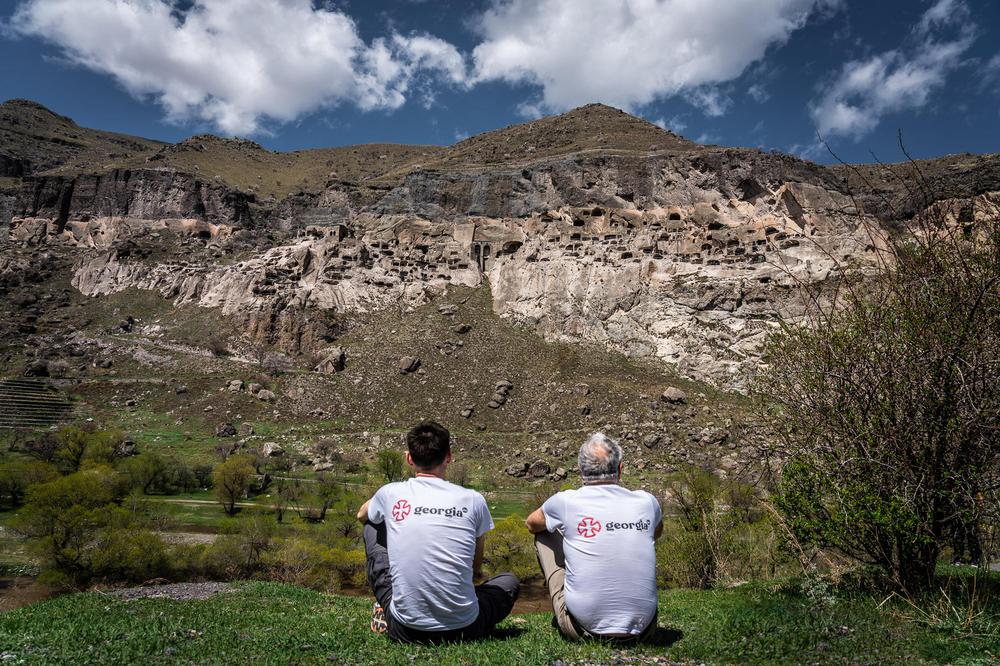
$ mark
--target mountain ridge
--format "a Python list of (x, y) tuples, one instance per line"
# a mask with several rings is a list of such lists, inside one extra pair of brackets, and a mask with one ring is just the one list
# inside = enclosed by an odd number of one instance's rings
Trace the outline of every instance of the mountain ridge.
[[(379, 142), (275, 152), (247, 139), (206, 134), (195, 135), (174, 143), (85, 127), (33, 100), (13, 99), (0, 104), (0, 190), (12, 192), (21, 184), (11, 179), (48, 175), (69, 176), (123, 169), (166, 168), (227, 185), (260, 198), (280, 200), (299, 192), (317, 194), (336, 181), (379, 188), (392, 187), (413, 172), (481, 172), (522, 166), (581, 155), (632, 155), (737, 152), (749, 154), (764, 152), (754, 148), (702, 145), (619, 109), (596, 102), (562, 113), (487, 131), (446, 146)], [(878, 165), (816, 165), (842, 179), (860, 184), (868, 177), (876, 186), (893, 189), (892, 179), (881, 178), (872, 169)], [(925, 167), (933, 179), (941, 171), (954, 171), (954, 165), (976, 159), (996, 161), (997, 155), (963, 153), (913, 162)], [(788, 156), (806, 165), (812, 162)]]

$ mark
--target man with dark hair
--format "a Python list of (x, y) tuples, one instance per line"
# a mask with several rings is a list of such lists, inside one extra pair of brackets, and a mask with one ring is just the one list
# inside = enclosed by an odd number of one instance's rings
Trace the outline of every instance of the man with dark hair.
[(475, 587), (473, 578), (480, 577), (486, 533), (494, 527), (485, 499), (479, 493), (445, 481), (446, 470), (452, 459), (448, 429), (428, 420), (414, 427), (407, 435), (407, 463), (416, 471), (413, 478), (383, 486), (360, 509), (357, 516), (364, 525), (367, 578), (375, 596), (371, 630), (401, 642), (432, 642), (476, 639), (488, 635), (495, 625), (509, 615), (518, 596), (520, 582), (513, 574), (503, 573)]

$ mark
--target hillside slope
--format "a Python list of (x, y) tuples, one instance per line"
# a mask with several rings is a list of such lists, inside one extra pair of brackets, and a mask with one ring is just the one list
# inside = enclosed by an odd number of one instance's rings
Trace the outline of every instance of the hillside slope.
[[(472, 137), (451, 147), (370, 145), (275, 154), (250, 141), (199, 136), (171, 146), (87, 130), (30, 102), (12, 101), (0, 107), (0, 151), (21, 165), (0, 199), (12, 222), (0, 231), (0, 297), (11, 316), (0, 320), (0, 367), (7, 376), (27, 372), (73, 383), (102, 417), (149, 437), (198, 442), (198, 455), (211, 455), (215, 427), (244, 420), (286, 425), (295, 418), (312, 425), (307, 440), (330, 428), (340, 435), (396, 431), (419, 417), (434, 415), (489, 444), (478, 462), (491, 474), (502, 473), (519, 447), (532, 460), (548, 447), (548, 463), (557, 466), (580, 430), (602, 427), (634, 438), (635, 453), (663, 468), (712, 458), (735, 471), (739, 450), (754, 452), (752, 438), (722, 432), (741, 419), (742, 399), (727, 392), (748, 389), (768, 335), (781, 322), (801, 322), (807, 302), (801, 290), (836, 282), (845, 265), (870, 266), (879, 250), (870, 233), (907, 224), (900, 205), (878, 208), (878, 202), (910, 195), (879, 170), (826, 168), (778, 153), (698, 145), (623, 112), (599, 104)], [(1000, 203), (997, 155), (920, 162), (921, 171), (945, 186), (929, 198), (943, 201), (955, 219)], [(224, 381), (270, 375), (275, 404), (242, 394), (218, 399)], [(128, 396), (118, 387), (151, 378), (188, 387), (182, 398), (163, 399), (163, 387)], [(654, 410), (660, 392), (676, 383), (689, 390), (689, 404), (677, 410)], [(497, 410), (486, 406), (498, 381), (516, 383), (510, 406)], [(347, 357), (347, 368), (330, 376), (312, 371), (338, 347)], [(401, 373), (396, 365), (405, 356), (420, 357), (425, 374)], [(135, 418), (122, 402), (149, 397), (147, 418)], [(518, 434), (506, 443), (479, 434), (478, 428)], [(666, 438), (659, 449), (639, 443), (658, 432)], [(350, 447), (372, 447), (369, 436), (351, 439)]]
[(122, 160), (151, 155), (164, 146), (162, 142), (81, 127), (68, 117), (61, 116), (32, 101), (17, 99), (0, 104), (0, 177), (20, 177), (59, 168), (65, 168), (80, 172), (105, 168)]

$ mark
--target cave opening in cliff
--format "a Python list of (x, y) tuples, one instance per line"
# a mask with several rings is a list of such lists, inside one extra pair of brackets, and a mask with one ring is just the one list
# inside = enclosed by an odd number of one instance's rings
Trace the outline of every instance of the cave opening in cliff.
[(472, 246), (472, 256), (473, 262), (481, 272), (486, 272), (490, 266), (492, 258), (492, 253), (491, 245), (487, 243), (474, 242)]

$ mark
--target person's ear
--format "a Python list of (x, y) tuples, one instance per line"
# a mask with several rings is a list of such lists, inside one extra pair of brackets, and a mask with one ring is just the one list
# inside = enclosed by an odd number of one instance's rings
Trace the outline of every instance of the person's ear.
[(618, 475), (619, 481), (622, 477), (623, 463), (619, 463), (618, 470)]
[(408, 466), (414, 467), (415, 465), (413, 461), (412, 457), (409, 451), (407, 451), (406, 454), (406, 461)]

